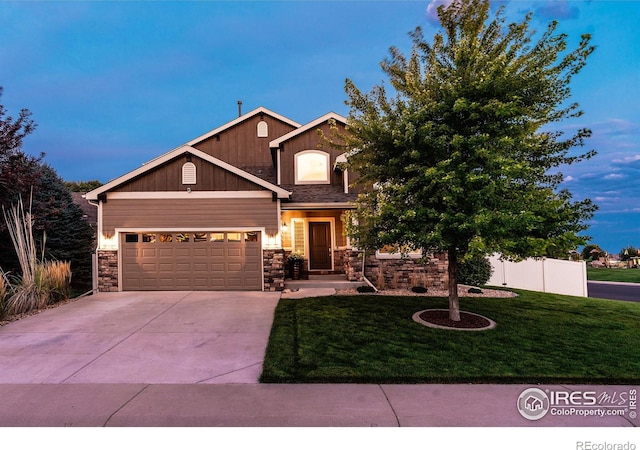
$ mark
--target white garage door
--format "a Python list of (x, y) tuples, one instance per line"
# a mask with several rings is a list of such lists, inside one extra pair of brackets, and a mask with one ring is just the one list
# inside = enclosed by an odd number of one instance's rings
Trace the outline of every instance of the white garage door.
[(262, 248), (260, 240), (261, 232), (180, 232), (176, 232), (142, 232), (122, 233), (121, 240), (123, 270), (122, 277), (124, 290), (262, 290)]

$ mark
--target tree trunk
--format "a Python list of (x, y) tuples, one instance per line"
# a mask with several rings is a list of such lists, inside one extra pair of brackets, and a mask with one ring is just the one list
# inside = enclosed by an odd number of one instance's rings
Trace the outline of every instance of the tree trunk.
[(457, 252), (455, 248), (448, 250), (448, 266), (449, 288), (449, 318), (454, 321), (460, 321), (460, 313), (457, 280)]

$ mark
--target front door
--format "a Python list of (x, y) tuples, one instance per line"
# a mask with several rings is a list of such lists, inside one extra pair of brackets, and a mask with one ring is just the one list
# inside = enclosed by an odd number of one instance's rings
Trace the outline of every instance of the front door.
[(309, 266), (310, 270), (328, 270), (332, 269), (332, 263), (331, 232), (331, 224), (328, 222), (309, 222), (309, 245), (310, 251)]

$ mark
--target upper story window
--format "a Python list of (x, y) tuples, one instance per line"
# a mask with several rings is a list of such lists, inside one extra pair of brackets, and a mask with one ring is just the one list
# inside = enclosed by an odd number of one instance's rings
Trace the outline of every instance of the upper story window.
[(182, 185), (189, 185), (196, 184), (196, 167), (194, 163), (190, 162), (186, 162), (182, 167)]
[(330, 155), (325, 152), (317, 150), (305, 150), (294, 155), (295, 173), (295, 184), (330, 184)]
[(268, 123), (263, 120), (262, 120), (258, 123), (257, 128), (257, 137), (261, 138), (262, 137), (268, 137)]

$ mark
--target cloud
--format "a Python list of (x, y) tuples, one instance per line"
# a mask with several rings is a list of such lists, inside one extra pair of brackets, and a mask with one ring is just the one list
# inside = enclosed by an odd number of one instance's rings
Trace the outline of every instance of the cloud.
[(563, 182), (568, 182), (575, 181), (577, 178), (574, 177), (569, 175), (564, 178)]
[(624, 175), (616, 173), (611, 173), (605, 176), (604, 177), (605, 180), (610, 180), (621, 179), (625, 177)]
[(613, 159), (612, 163), (622, 164), (631, 163), (635, 162), (640, 161), (640, 154), (636, 154), (632, 156), (628, 156), (620, 159)]
[(437, 8), (442, 5), (448, 7), (455, 0), (431, 0), (429, 4), (426, 9), (426, 13), (427, 19), (431, 24), (439, 25), (440, 23), (437, 11)]
[(536, 9), (536, 15), (542, 19), (577, 19), (580, 14), (579, 8), (567, 0), (550, 0), (548, 1), (544, 1), (543, 4)]

